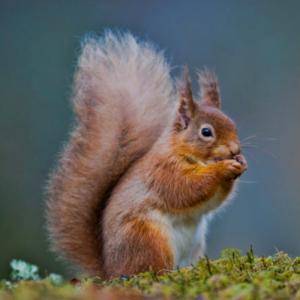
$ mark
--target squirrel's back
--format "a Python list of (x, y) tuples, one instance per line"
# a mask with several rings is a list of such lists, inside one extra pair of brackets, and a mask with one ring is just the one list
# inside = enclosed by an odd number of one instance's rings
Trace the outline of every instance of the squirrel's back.
[(48, 203), (47, 218), (51, 239), (55, 249), (89, 273), (101, 275), (102, 258), (101, 253), (101, 212), (111, 191), (120, 178), (133, 162), (145, 154), (151, 147), (160, 135), (169, 119), (173, 89), (169, 67), (162, 54), (156, 51), (151, 44), (137, 41), (131, 34), (115, 34), (108, 32), (101, 38), (89, 37), (84, 41), (75, 76), (73, 103), (76, 116), (76, 125), (70, 136), (69, 141), (63, 151), (56, 169), (51, 176), (48, 191)]

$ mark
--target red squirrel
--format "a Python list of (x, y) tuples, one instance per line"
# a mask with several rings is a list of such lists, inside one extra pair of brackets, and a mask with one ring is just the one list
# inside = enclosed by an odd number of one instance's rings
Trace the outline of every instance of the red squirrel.
[(190, 77), (186, 68), (183, 78), (175, 84), (170, 75), (170, 67), (163, 55), (149, 43), (139, 41), (129, 33), (121, 34), (107, 32), (100, 38), (90, 37), (84, 41), (75, 76), (72, 101), (76, 116), (76, 124), (60, 157), (56, 170), (52, 173), (48, 187), (47, 218), (51, 241), (55, 249), (89, 275), (96, 275), (107, 279), (123, 275), (130, 275), (149, 270), (160, 272), (196, 262), (204, 253), (207, 221), (212, 213), (226, 201), (233, 192), (236, 180), (247, 168), (247, 161), (241, 153), (241, 147), (235, 123), (221, 111), (220, 92), (215, 74), (206, 70), (199, 74), (200, 97), (193, 97)]

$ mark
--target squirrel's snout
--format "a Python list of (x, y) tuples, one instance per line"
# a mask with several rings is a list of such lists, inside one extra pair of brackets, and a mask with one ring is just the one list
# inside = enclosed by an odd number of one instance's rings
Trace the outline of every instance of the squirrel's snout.
[(236, 157), (235, 156), (240, 154), (241, 153), (241, 149), (239, 144), (235, 142), (230, 142), (228, 146), (228, 148), (232, 157)]
[(229, 147), (231, 155), (231, 157), (241, 164), (242, 165), (247, 169), (247, 161), (244, 155), (242, 154), (241, 153), (241, 149), (239, 144), (235, 143), (230, 143)]
[(241, 164), (244, 168), (244, 170), (247, 170), (248, 166), (247, 161), (244, 155), (240, 154), (239, 154), (235, 156), (234, 159)]
[(215, 156), (221, 159), (231, 159), (240, 154), (241, 153), (241, 149), (239, 144), (235, 142), (230, 142), (229, 144), (225, 145), (221, 145), (216, 148), (213, 153)]

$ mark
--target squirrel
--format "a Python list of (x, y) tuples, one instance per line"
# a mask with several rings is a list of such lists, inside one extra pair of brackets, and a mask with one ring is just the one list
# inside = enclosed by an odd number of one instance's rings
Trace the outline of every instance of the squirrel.
[(235, 123), (221, 111), (221, 97), (216, 74), (206, 69), (199, 73), (200, 94), (195, 98), (192, 92), (192, 85), (187, 67), (181, 80), (175, 82), (170, 73), (170, 67), (163, 54), (148, 42), (139, 40), (129, 33), (118, 34), (108, 31), (100, 37), (88, 37), (83, 42), (75, 74), (72, 101), (76, 117), (76, 124), (62, 153), (55, 171), (51, 174), (48, 187), (47, 212), (47, 222), (53, 247), (87, 274), (108, 279), (123, 275), (128, 276), (145, 271), (161, 272), (194, 263), (204, 254), (206, 227), (211, 215), (229, 199), (235, 189), (237, 179), (247, 168), (247, 162), (241, 151), (241, 147)]

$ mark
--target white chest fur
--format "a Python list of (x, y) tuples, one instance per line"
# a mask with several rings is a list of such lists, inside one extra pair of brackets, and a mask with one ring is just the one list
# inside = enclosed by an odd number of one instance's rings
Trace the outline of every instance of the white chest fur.
[[(203, 238), (205, 237), (205, 233), (199, 232), (199, 230), (204, 220), (204, 216), (199, 215), (197, 216), (186, 216), (182, 217), (176, 216), (166, 216), (170, 225), (169, 230), (169, 235), (173, 245), (175, 254), (175, 261), (177, 266), (182, 266), (189, 265), (193, 263), (193, 253), (197, 245), (203, 248), (205, 242)], [(201, 250), (204, 252), (204, 249)]]
[(176, 215), (172, 214), (162, 213), (158, 211), (153, 211), (149, 216), (155, 223), (159, 223), (162, 231), (168, 239), (171, 245), (173, 252), (175, 260), (175, 266), (184, 266), (193, 263), (193, 254), (197, 246), (204, 247), (204, 240), (206, 228), (205, 223), (205, 218), (203, 215), (194, 213), (192, 214), (181, 216), (183, 215)]
[(160, 224), (163, 232), (168, 238), (174, 251), (175, 263), (176, 266), (185, 266), (196, 262), (199, 258), (199, 257), (204, 255), (205, 247), (205, 237), (207, 229), (207, 222), (213, 214), (216, 209), (223, 203), (223, 200), (220, 192), (217, 192), (212, 198), (202, 205), (188, 213), (182, 214), (163, 213), (159, 211), (152, 211), (148, 216), (155, 222)]

